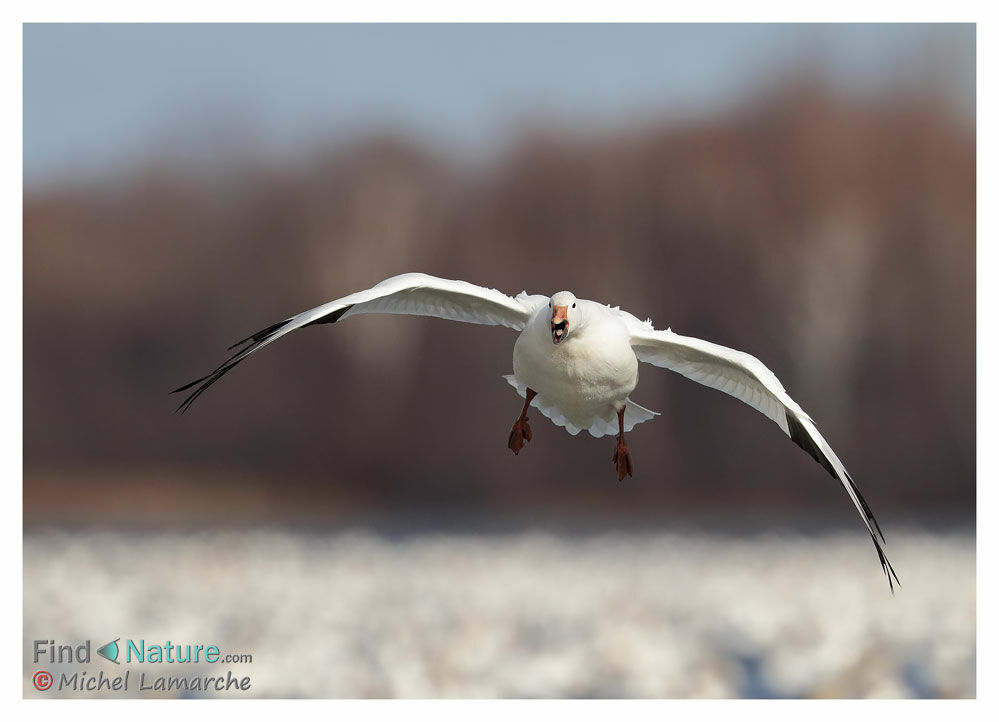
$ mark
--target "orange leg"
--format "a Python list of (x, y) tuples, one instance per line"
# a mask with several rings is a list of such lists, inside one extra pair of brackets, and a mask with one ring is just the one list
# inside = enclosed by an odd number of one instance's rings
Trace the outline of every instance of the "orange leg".
[(612, 461), (615, 463), (618, 473), (619, 481), (623, 481), (625, 475), (633, 476), (633, 467), (629, 451), (624, 436), (624, 410), (623, 408), (618, 412), (619, 428), (619, 433), (617, 439), (617, 443)]
[(527, 442), (531, 440), (532, 434), (528, 421), (527, 412), (531, 402), (537, 393), (528, 387), (526, 390), (526, 400), (521, 415), (515, 423), (510, 433), (508, 445), (511, 450), (517, 455)]

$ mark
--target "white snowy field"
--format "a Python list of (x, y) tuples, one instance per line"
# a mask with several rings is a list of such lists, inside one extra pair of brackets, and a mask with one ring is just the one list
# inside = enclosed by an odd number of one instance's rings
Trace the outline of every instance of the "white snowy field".
[[(788, 532), (737, 537), (693, 532), (602, 533), (569, 535), (529, 532), (487, 534), (419, 533), (396, 535), (363, 530), (322, 533), (276, 530), (117, 532), (30, 531), (24, 538), (24, 696), (29, 697), (478, 697), (975, 697), (975, 541), (973, 531), (892, 531), (887, 550), (904, 585), (892, 597), (869, 540), (860, 529), (801, 535)], [(221, 654), (252, 654), (252, 663), (111, 663), (95, 654), (96, 647), (114, 639), (150, 645), (218, 645)], [(226, 677), (249, 678), (248, 691), (138, 689), (141, 681)], [(75, 645), (91, 639), (90, 663), (33, 663), (35, 639)], [(95, 678), (129, 674), (129, 690), (91, 692), (58, 689), (61, 675)], [(54, 674), (54, 688), (39, 693), (32, 677), (43, 669)]]

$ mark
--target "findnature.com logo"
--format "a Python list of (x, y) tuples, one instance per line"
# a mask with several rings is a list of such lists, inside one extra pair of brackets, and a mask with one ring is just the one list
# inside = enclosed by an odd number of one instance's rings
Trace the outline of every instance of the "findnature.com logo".
[[(109, 675), (100, 669), (96, 675), (88, 673), (86, 669), (75, 672), (60, 672), (57, 677), (45, 669), (36, 671), (32, 679), (35, 689), (43, 692), (54, 688), (58, 691), (95, 692), (99, 691), (126, 692), (133, 690), (165, 692), (174, 691), (248, 691), (252, 683), (249, 676), (237, 677), (230, 670), (223, 676), (197, 674), (177, 675), (160, 675), (139, 671), (136, 679), (128, 669), (122, 674)], [(123, 640), (119, 637), (95, 648), (96, 654), (115, 665), (142, 664), (196, 665), (213, 664), (252, 664), (252, 653), (223, 653), (217, 644), (177, 644), (167, 639), (164, 643), (151, 643), (144, 639), (134, 640), (130, 638)], [(90, 664), (92, 643), (90, 639), (78, 644), (57, 644), (55, 640), (33, 640), (33, 664)]]

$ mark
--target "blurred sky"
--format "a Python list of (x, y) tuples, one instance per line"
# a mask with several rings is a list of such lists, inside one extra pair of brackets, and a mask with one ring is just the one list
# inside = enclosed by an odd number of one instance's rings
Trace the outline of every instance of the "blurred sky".
[(31, 25), (24, 25), (24, 180), (28, 191), (62, 179), (85, 179), (162, 160), (180, 164), (215, 160), (233, 152), (266, 156), (294, 154), (380, 132), (401, 133), (462, 159), (483, 159), (496, 152), (519, 126), (551, 122), (580, 131), (605, 129), (657, 119), (711, 113), (729, 108), (804, 70), (817, 73), (836, 86), (861, 95), (931, 85), (970, 124), (974, 119), (975, 29), (973, 25), (277, 25)]

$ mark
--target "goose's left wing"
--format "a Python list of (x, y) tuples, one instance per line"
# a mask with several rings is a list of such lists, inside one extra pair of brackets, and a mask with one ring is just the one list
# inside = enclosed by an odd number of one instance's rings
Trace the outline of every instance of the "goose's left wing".
[(884, 537), (870, 507), (840, 460), (818, 430), (814, 422), (788, 394), (778, 379), (760, 360), (749, 354), (703, 340), (653, 328), (650, 322), (642, 322), (630, 314), (621, 311), (631, 334), (631, 344), (638, 360), (677, 372), (699, 383), (724, 392), (748, 404), (775, 422), (794, 442), (808, 453), (834, 477), (840, 481), (862, 517), (874, 543), (881, 565), (893, 591), (892, 577), (898, 583), (898, 578), (882, 548)]

